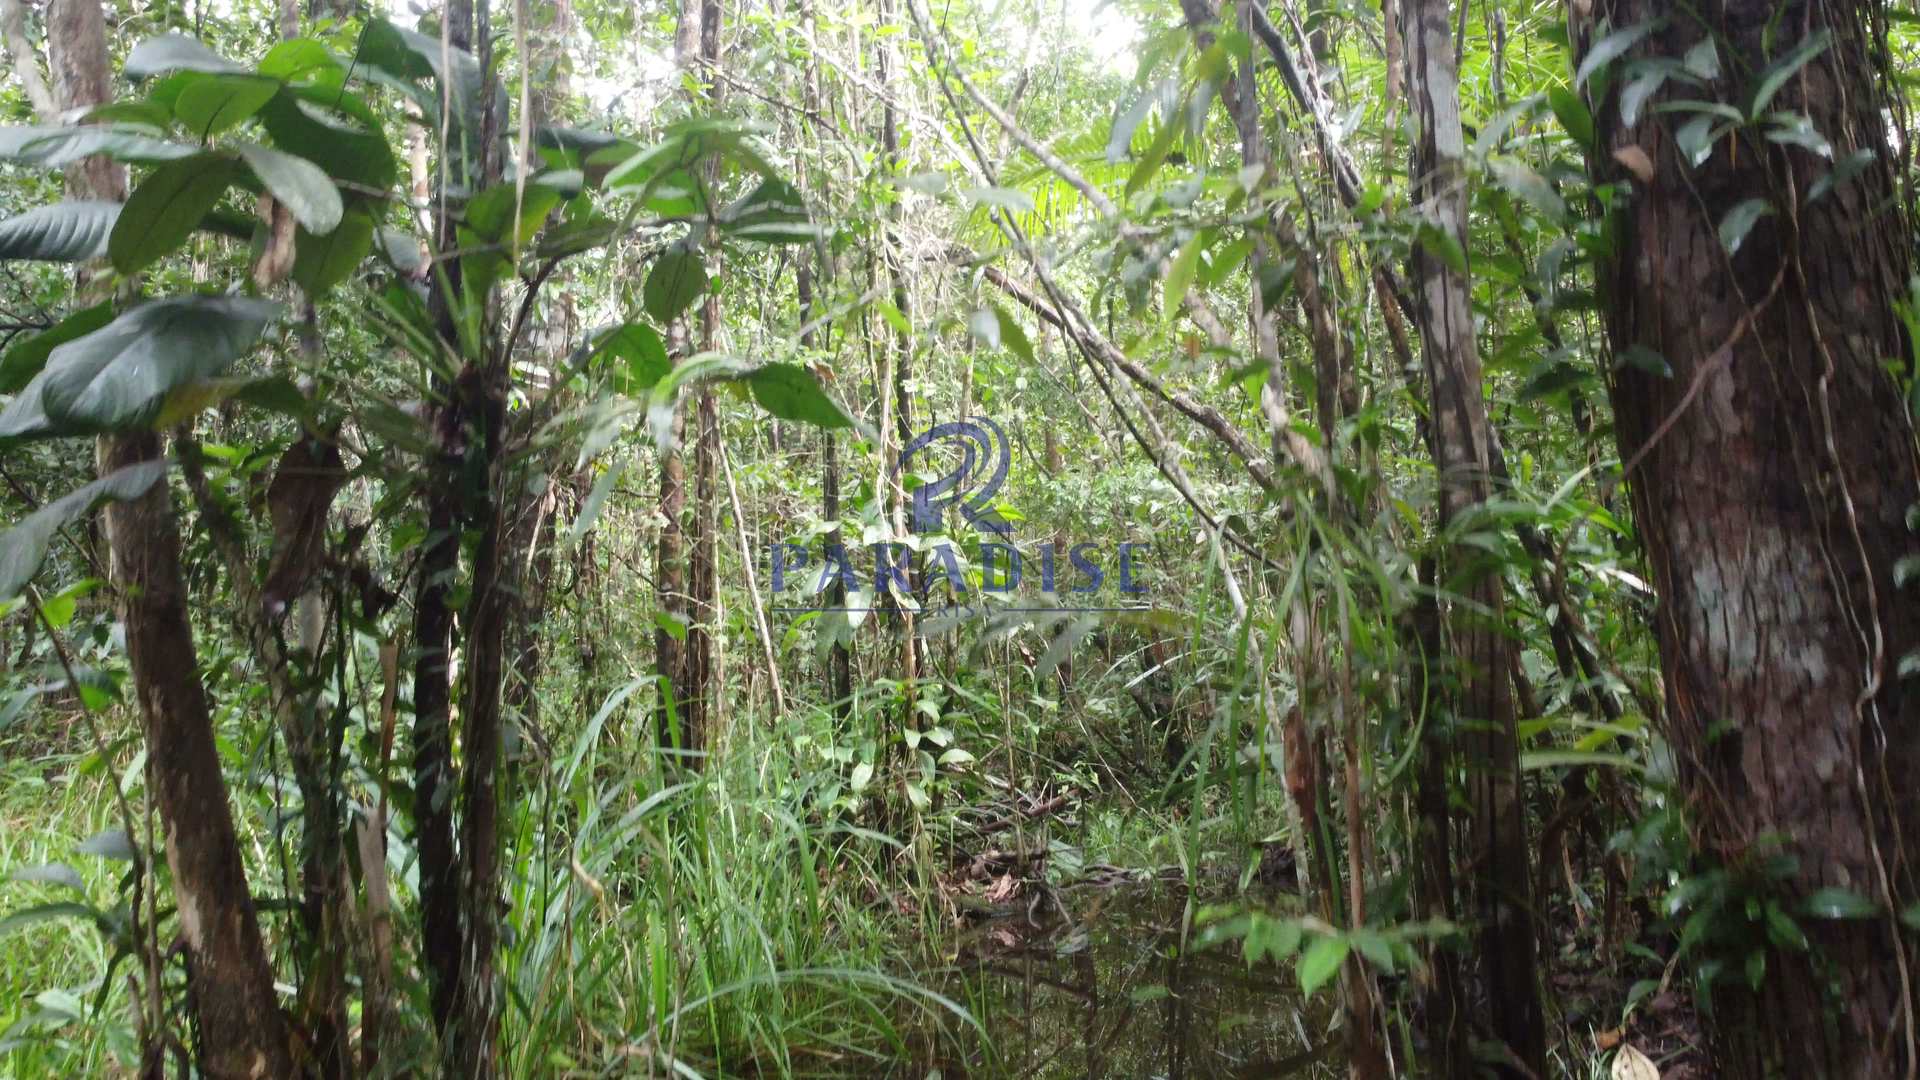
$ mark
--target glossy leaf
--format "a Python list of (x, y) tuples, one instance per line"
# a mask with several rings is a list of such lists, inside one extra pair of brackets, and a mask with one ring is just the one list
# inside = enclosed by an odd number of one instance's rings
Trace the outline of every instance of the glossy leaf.
[(160, 166), (133, 190), (109, 237), (109, 252), (114, 268), (124, 274), (134, 273), (182, 245), (239, 175), (235, 162), (225, 154), (205, 153)]
[(339, 224), (344, 209), (339, 192), (326, 172), (306, 159), (254, 144), (242, 143), (236, 147), (242, 158), (277, 201), (288, 209), (303, 228), (313, 233), (328, 233)]
[(173, 113), (187, 131), (204, 140), (232, 128), (249, 119), (279, 92), (280, 84), (277, 80), (251, 75), (207, 75), (193, 81), (183, 89), (173, 105)]
[(374, 230), (373, 218), (363, 210), (346, 211), (338, 226), (329, 232), (316, 235), (301, 225), (296, 232), (296, 255), (291, 277), (311, 299), (321, 296), (348, 278), (372, 250)]
[(663, 325), (671, 322), (685, 312), (697, 298), (707, 290), (709, 282), (704, 266), (696, 254), (684, 250), (672, 250), (660, 256), (649, 272), (643, 287), (643, 303), (648, 314)]
[(97, 126), (62, 127), (52, 126), (0, 127), (0, 159), (50, 168), (61, 168), (97, 154), (122, 162), (140, 164), (163, 163), (193, 156), (200, 151), (193, 147), (160, 139), (146, 132), (117, 127)]
[(156, 459), (119, 469), (43, 506), (0, 536), (0, 601), (10, 600), (24, 588), (43, 560), (53, 539), (60, 529), (80, 519), (102, 500), (123, 501), (139, 497), (164, 475), (169, 463), (164, 459)]
[(171, 71), (182, 70), (220, 74), (244, 72), (244, 68), (220, 56), (196, 39), (177, 33), (168, 33), (142, 41), (128, 55), (122, 67), (122, 74), (128, 78), (139, 79)]
[(770, 363), (757, 368), (745, 377), (756, 402), (770, 414), (781, 419), (798, 421), (829, 429), (854, 427), (852, 419), (826, 393), (813, 372), (800, 365), (788, 363)]
[(111, 302), (104, 302), (74, 313), (42, 332), (11, 344), (0, 357), (0, 394), (17, 394), (44, 366), (52, 350), (57, 346), (104, 327), (112, 321), (114, 314)]
[(38, 208), (0, 222), (0, 260), (14, 259), (63, 262), (84, 261), (100, 257), (106, 253), (108, 237), (121, 210), (121, 204), (107, 201), (70, 200)]
[(193, 297), (155, 301), (136, 307), (103, 328), (53, 348), (44, 368), (0, 414), (0, 439), (120, 430), (141, 426), (157, 414), (167, 394), (180, 385), (219, 374), (248, 348), (279, 310), (277, 305), (245, 297)]

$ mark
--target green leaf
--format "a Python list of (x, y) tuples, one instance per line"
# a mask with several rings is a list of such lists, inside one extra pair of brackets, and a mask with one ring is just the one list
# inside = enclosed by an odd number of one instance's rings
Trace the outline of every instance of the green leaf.
[(1119, 114), (1113, 121), (1105, 151), (1106, 161), (1112, 165), (1125, 159), (1129, 152), (1133, 138), (1139, 127), (1152, 112), (1155, 107), (1167, 99), (1175, 88), (1171, 81), (1163, 81), (1150, 88), (1143, 89), (1125, 111)]
[(1712, 37), (1706, 36), (1688, 50), (1682, 61), (1683, 68), (1689, 73), (1704, 81), (1710, 81), (1719, 77), (1721, 69), (1716, 45)]
[(296, 152), (335, 178), (383, 190), (398, 176), (398, 164), (375, 116), (363, 101), (341, 90), (296, 85), (286, 87), (260, 110), (259, 116), (275, 147)]
[(813, 240), (821, 231), (810, 222), (803, 195), (791, 184), (782, 179), (767, 179), (746, 196), (723, 210), (720, 216), (720, 228), (739, 239), (771, 244), (804, 243)]
[[(534, 237), (545, 224), (550, 213), (562, 201), (560, 192), (546, 184), (530, 183), (519, 191), (511, 181), (492, 186), (470, 200), (465, 209), (466, 224), (482, 239), (518, 250)], [(518, 229), (514, 228), (516, 213), (519, 221)]]
[(1877, 159), (1876, 151), (1866, 148), (1862, 148), (1852, 152), (1835, 165), (1832, 171), (1817, 178), (1808, 190), (1807, 200), (1810, 205), (1855, 178)]
[(203, 140), (230, 129), (249, 119), (280, 91), (280, 82), (259, 76), (222, 74), (201, 76), (186, 85), (174, 101), (173, 112), (186, 129)]
[(76, 848), (79, 853), (120, 861), (131, 861), (137, 856), (137, 850), (127, 832), (120, 828), (112, 828), (96, 833)]
[(664, 326), (679, 317), (709, 286), (708, 276), (698, 256), (686, 250), (671, 250), (659, 257), (649, 272), (643, 287), (643, 304), (647, 313)]
[(122, 65), (122, 74), (129, 79), (142, 79), (169, 71), (182, 70), (212, 73), (242, 73), (244, 68), (219, 56), (196, 39), (177, 33), (169, 33), (148, 39), (135, 46)]
[(338, 227), (318, 236), (301, 225), (296, 232), (296, 254), (291, 276), (309, 298), (317, 299), (348, 278), (372, 250), (374, 227), (373, 218), (363, 210), (357, 209), (345, 212)]
[(107, 201), (69, 200), (38, 208), (0, 222), (0, 260), (16, 259), (61, 262), (80, 262), (105, 255), (108, 237), (121, 210), (121, 204)]
[(1459, 240), (1448, 230), (1429, 220), (1422, 220), (1415, 228), (1415, 238), (1423, 251), (1439, 259), (1454, 273), (1466, 273), (1465, 252)]
[(1833, 35), (1831, 30), (1823, 29), (1809, 36), (1792, 50), (1769, 65), (1760, 78), (1747, 112), (1748, 119), (1758, 119), (1767, 109), (1773, 97), (1801, 68), (1827, 48), (1832, 43)]
[(669, 373), (672, 364), (660, 335), (650, 326), (636, 322), (622, 324), (607, 332), (595, 347), (595, 356), (604, 356), (620, 362), (613, 374), (613, 385), (618, 392), (630, 395), (644, 394)]
[(1634, 345), (1617, 354), (1615, 368), (1630, 367), (1661, 378), (1672, 378), (1673, 370), (1668, 360), (1658, 352), (1643, 345)]
[(1774, 212), (1766, 199), (1757, 197), (1744, 200), (1729, 211), (1722, 220), (1718, 232), (1723, 246), (1729, 255), (1736, 254), (1751, 229), (1763, 217)]
[(1035, 363), (1035, 353), (1032, 345), (1022, 326), (1005, 308), (995, 305), (994, 310), (997, 319), (1001, 343), (1011, 352), (1029, 364)]
[(754, 398), (767, 412), (780, 419), (799, 421), (828, 429), (853, 428), (853, 421), (827, 394), (813, 373), (801, 365), (788, 363), (769, 363), (754, 370), (745, 377)]
[(179, 386), (220, 373), (250, 346), (279, 309), (275, 304), (246, 297), (192, 297), (154, 301), (135, 308), (105, 327), (54, 347), (43, 370), (0, 412), (0, 439), (121, 430), (142, 426), (157, 415), (167, 395)]
[(1163, 284), (1163, 311), (1168, 317), (1177, 314), (1190, 288), (1199, 264), (1200, 257), (1211, 234), (1206, 230), (1200, 230), (1187, 240), (1171, 262)]
[(279, 42), (270, 49), (256, 67), (260, 74), (279, 80), (290, 80), (315, 70), (338, 71), (340, 62), (324, 44), (311, 38), (295, 38)]
[(1574, 80), (1574, 88), (1582, 87), (1593, 74), (1625, 53), (1650, 32), (1662, 23), (1664, 19), (1651, 19), (1614, 31), (1592, 44), (1583, 58)]
[(1804, 909), (1811, 917), (1826, 919), (1860, 919), (1874, 917), (1879, 910), (1873, 902), (1857, 893), (1837, 887), (1826, 887), (1815, 891), (1805, 900)]
[(237, 167), (230, 157), (217, 153), (204, 153), (160, 166), (134, 189), (110, 235), (108, 249), (114, 268), (124, 274), (133, 274), (182, 245), (237, 177)]
[(1697, 167), (1711, 155), (1713, 146), (1720, 133), (1716, 128), (1717, 118), (1711, 114), (1701, 114), (1691, 118), (1673, 133), (1675, 143), (1690, 167)]
[(190, 157), (198, 153), (197, 148), (155, 138), (145, 132), (121, 127), (88, 125), (75, 127), (35, 126), (0, 128), (0, 159), (50, 168), (61, 168), (97, 154), (127, 163), (156, 164)]
[(1560, 195), (1546, 179), (1523, 161), (1503, 155), (1495, 155), (1488, 163), (1497, 183), (1512, 196), (1532, 206), (1553, 221), (1560, 221), (1566, 216), (1566, 206)]
[(24, 883), (59, 885), (78, 891), (85, 891), (85, 883), (78, 871), (68, 864), (56, 862), (42, 865), (22, 867), (14, 870), (9, 876), (11, 880)]
[(1645, 102), (1663, 86), (1669, 76), (1669, 71), (1664, 68), (1654, 68), (1639, 75), (1627, 84), (1621, 93), (1620, 104), (1621, 124), (1629, 130), (1636, 124)]
[(1307, 947), (1299, 962), (1297, 974), (1304, 993), (1310, 996), (1336, 974), (1350, 952), (1350, 944), (1344, 936), (1334, 935), (1321, 935), (1315, 937)]
[(332, 180), (324, 170), (304, 158), (250, 143), (242, 143), (235, 148), (275, 199), (287, 208), (302, 227), (315, 234), (329, 233), (340, 224), (343, 212), (342, 199)]
[(1523, 772), (1565, 766), (1616, 767), (1644, 772), (1644, 766), (1626, 755), (1613, 752), (1551, 749), (1522, 752), (1520, 756), (1520, 767)]
[(68, 901), (37, 905), (19, 910), (0, 918), (0, 937), (40, 923), (61, 918), (78, 918), (88, 920), (107, 933), (112, 933), (112, 923), (103, 912), (86, 904)]
[(44, 366), (49, 354), (57, 346), (106, 326), (114, 317), (112, 302), (103, 302), (70, 315), (52, 327), (13, 345), (0, 355), (0, 394), (17, 394)]
[(1035, 208), (1032, 198), (1025, 192), (1017, 189), (1004, 187), (974, 187), (964, 189), (960, 192), (961, 196), (976, 204), (1021, 213), (1033, 213)]
[(10, 600), (22, 590), (44, 559), (53, 538), (61, 528), (85, 516), (98, 503), (107, 499), (122, 501), (139, 497), (164, 475), (168, 464), (165, 458), (122, 467), (42, 507), (0, 536), (0, 601)]
[(1571, 138), (1583, 149), (1593, 147), (1595, 140), (1595, 129), (1591, 114), (1586, 105), (1577, 94), (1567, 88), (1555, 86), (1547, 90), (1547, 99), (1550, 107)]

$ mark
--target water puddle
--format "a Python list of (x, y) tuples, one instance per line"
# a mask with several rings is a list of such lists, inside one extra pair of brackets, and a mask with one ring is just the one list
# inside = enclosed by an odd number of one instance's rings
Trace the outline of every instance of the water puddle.
[(1305, 1002), (1290, 972), (1267, 968), (1248, 973), (1237, 948), (1226, 946), (1189, 953), (1182, 945), (1181, 924), (1186, 892), (1177, 886), (1150, 884), (1063, 890), (1033, 905), (1010, 904), (962, 932), (944, 989), (970, 1009), (990, 1033), (991, 1045), (975, 1047), (939, 1067), (942, 1076), (1004, 1076), (1032, 1080), (1060, 1077), (1186, 1078), (1333, 1077), (1343, 1072), (1328, 1029), (1329, 998)]

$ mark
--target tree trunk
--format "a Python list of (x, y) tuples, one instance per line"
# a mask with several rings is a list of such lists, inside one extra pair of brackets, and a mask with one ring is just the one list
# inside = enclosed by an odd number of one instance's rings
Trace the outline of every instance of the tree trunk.
[[(188, 962), (190, 1002), (200, 1034), (199, 1068), (210, 1077), (277, 1077), (291, 1074), (287, 1031), (274, 994), (273, 978), (246, 877), (199, 670), (180, 570), (178, 537), (168, 486), (161, 482), (133, 501), (109, 504), (104, 514), (111, 566), (147, 746), (151, 796), (164, 826), (166, 850)], [(98, 0), (53, 0), (48, 9), (48, 50), (56, 103), (62, 111), (93, 106), (108, 101), (110, 77), (103, 14)], [(117, 200), (125, 198), (125, 169), (106, 158), (92, 157), (68, 168), (67, 191), (74, 198)], [(143, 432), (100, 439), (101, 474), (162, 456), (159, 436)]]
[[(1920, 609), (1900, 593), (1894, 566), (1916, 548), (1904, 519), (1919, 498), (1912, 424), (1884, 361), (1912, 355), (1893, 304), (1905, 298), (1913, 233), (1891, 171), (1879, 55), (1864, 6), (1723, 0), (1687, 10), (1645, 0), (1612, 0), (1597, 6), (1618, 27), (1665, 15), (1632, 55), (1678, 59), (1711, 36), (1723, 76), (1706, 87), (1667, 85), (1665, 99), (1713, 98), (1746, 109), (1770, 64), (1831, 32), (1831, 43), (1780, 84), (1763, 110), (1802, 115), (1831, 145), (1831, 157), (1763, 138), (1761, 125), (1734, 129), (1690, 169), (1672, 134), (1693, 114), (1644, 111), (1636, 127), (1624, 124), (1615, 97), (1600, 103), (1595, 173), (1634, 183), (1613, 224), (1614, 259), (1601, 275), (1615, 355), (1647, 349), (1666, 358), (1671, 378), (1622, 364), (1612, 387), (1619, 447), (1661, 605), (1657, 622), (1671, 737), (1694, 839), (1709, 864), (1741, 870), (1782, 852), (1797, 860), (1787, 878), (1759, 885), (1791, 913), (1816, 889), (1842, 889), (1873, 904), (1873, 918), (1803, 920), (1810, 951), (1772, 949), (1757, 993), (1735, 974), (1713, 984), (1718, 1033), (1729, 1075), (1912, 1077), (1916, 1068), (1911, 954), (1896, 917), (1917, 899), (1908, 849), (1920, 835), (1920, 698), (1901, 670), (1920, 641)], [(1850, 180), (1813, 190), (1841, 162), (1863, 151), (1871, 163)], [(1770, 210), (1739, 237), (1725, 224), (1749, 199)]]
[[(169, 490), (162, 482), (136, 500), (108, 505), (106, 520), (116, 588), (146, 740), (152, 796), (165, 827), (165, 843), (188, 961), (189, 996), (200, 1034), (200, 1067), (210, 1078), (291, 1076), (289, 1046), (232, 819), (199, 670), (180, 572), (177, 534)], [(100, 465), (102, 474), (161, 456), (159, 436), (142, 432), (109, 439)]]
[[(1537, 976), (1529, 858), (1509, 678), (1514, 646), (1504, 632), (1502, 576), (1478, 548), (1463, 543), (1448, 551), (1441, 586), (1463, 599), (1448, 614), (1457, 689), (1451, 701), (1454, 726), (1462, 735), (1473, 820), (1468, 848), (1477, 930), (1477, 957), (1491, 1010), (1492, 1030), (1526, 1069), (1545, 1075), (1545, 1036)], [(1491, 496), (1492, 442), (1473, 327), (1466, 269), (1466, 175), (1456, 69), (1446, 0), (1405, 0), (1403, 38), (1408, 58), (1408, 98), (1417, 126), (1413, 192), (1422, 218), (1451, 240), (1451, 254), (1424, 242), (1415, 247), (1412, 270), (1430, 399), (1432, 445), (1440, 480), (1440, 525), (1444, 531)]]
[[(432, 421), (437, 456), (427, 463), (430, 478), (423, 486), (427, 523), (426, 547), (419, 571), (413, 631), (415, 640), (413, 750), (415, 841), (419, 867), (423, 962), (427, 968), (434, 1028), (446, 1039), (453, 1024), (464, 959), (454, 838), (454, 798), (459, 784), (452, 757), (450, 660), (453, 649), (452, 587), (458, 571), (460, 544), (460, 479), (466, 423), (459, 394), (448, 378), (434, 375)], [(446, 285), (430, 290), (429, 303), (441, 339), (457, 354), (459, 338), (455, 297), (461, 293), (459, 260), (445, 261)], [(473, 40), (472, 0), (448, 0), (443, 31), (450, 48), (466, 50)], [(434, 239), (435, 251), (455, 251), (457, 242), (452, 214), (436, 214), (442, 225)], [(456, 184), (464, 179), (465, 155), (452, 154), (445, 167)], [(444, 201), (447, 193), (438, 190), (435, 201)]]

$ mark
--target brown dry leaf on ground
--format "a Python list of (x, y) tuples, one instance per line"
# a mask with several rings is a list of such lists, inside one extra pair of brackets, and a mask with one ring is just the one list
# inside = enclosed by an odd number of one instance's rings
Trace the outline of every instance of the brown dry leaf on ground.
[(1613, 1061), (1610, 1073), (1612, 1080), (1660, 1080), (1661, 1075), (1659, 1070), (1649, 1058), (1630, 1043), (1622, 1043)]

